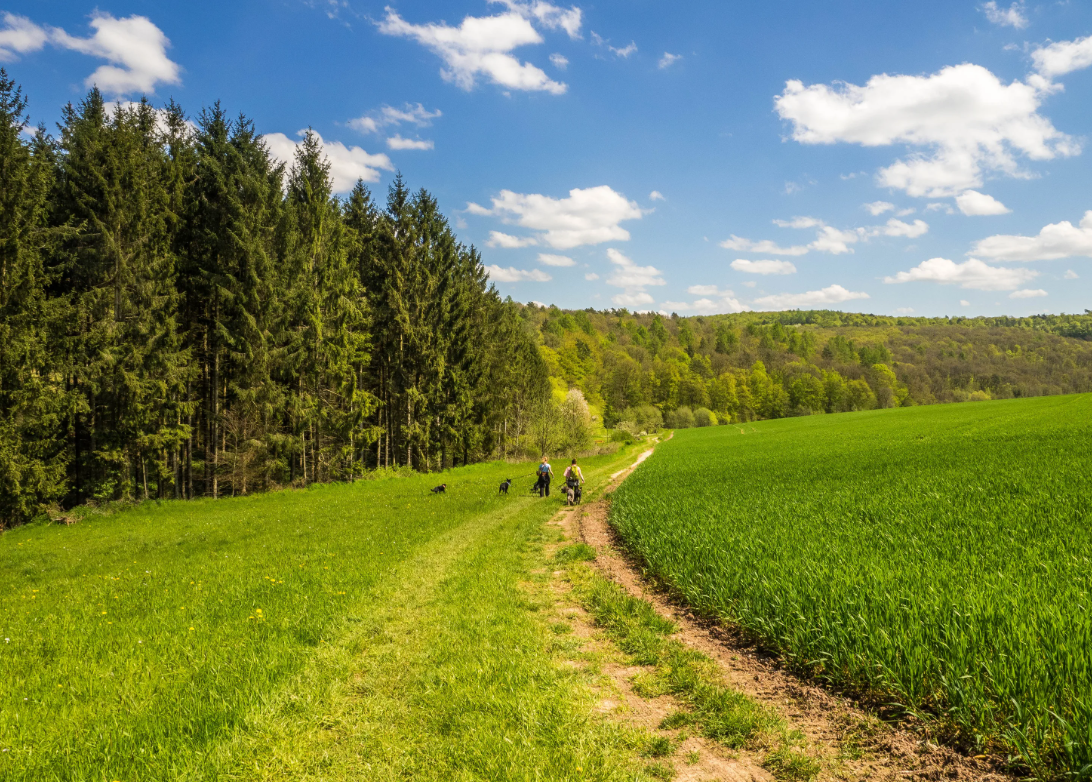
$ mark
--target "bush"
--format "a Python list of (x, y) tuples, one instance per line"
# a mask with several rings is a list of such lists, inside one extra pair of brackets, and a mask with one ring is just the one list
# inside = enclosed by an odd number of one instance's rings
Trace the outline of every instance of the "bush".
[(697, 427), (717, 426), (718, 422), (717, 416), (707, 408), (701, 407), (694, 410), (694, 420)]
[(668, 428), (677, 429), (691, 428), (695, 426), (695, 418), (691, 409), (686, 406), (681, 406), (675, 410), (668, 412), (665, 417), (665, 424)]
[(634, 425), (633, 432), (656, 432), (662, 427), (664, 422), (660, 410), (654, 406), (646, 404), (627, 408), (621, 413), (620, 422), (632, 422)]

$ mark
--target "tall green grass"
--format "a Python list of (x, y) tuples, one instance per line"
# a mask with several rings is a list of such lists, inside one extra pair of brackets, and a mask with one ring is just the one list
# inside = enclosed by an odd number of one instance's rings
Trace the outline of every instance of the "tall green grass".
[[(31, 526), (0, 535), (0, 780), (155, 780), (253, 778), (238, 768), (239, 753), (265, 759), (291, 754), (291, 746), (276, 747), (277, 732), (267, 719), (286, 703), (309, 703), (336, 683), (312, 674), (302, 690), (304, 671), (345, 672), (316, 666), (318, 660), (366, 625), (370, 634), (356, 640), (347, 658), (350, 664), (402, 614), (414, 618), (425, 637), (415, 662), (459, 648), (461, 666), (482, 658), (481, 649), (466, 641), (433, 649), (430, 639), (460, 635), (450, 625), (466, 611), (517, 620), (497, 607), (512, 594), (486, 591), (496, 599), (434, 616), (415, 602), (436, 599), (414, 583), (416, 562), (441, 582), (470, 565), (458, 557), (515, 536), (521, 547), (561, 503), (529, 496), (531, 465), (492, 464), (458, 469), (444, 474), (362, 482), (228, 500), (151, 503), (107, 517), (91, 517), (74, 526)], [(400, 715), (415, 726), (416, 757), (441, 763), (442, 748), (459, 742), (449, 723), (446, 744), (422, 728), (429, 723), (403, 699)], [(483, 703), (480, 716), (465, 720), (469, 731), (502, 740), (482, 727), (506, 721)], [(542, 670), (544, 630), (531, 623), (522, 643)], [(627, 458), (624, 454), (592, 460), (585, 469), (599, 482)], [(551, 728), (578, 735), (582, 726), (564, 723), (580, 710), (570, 703), (557, 706)], [(505, 560), (504, 578), (513, 583), (525, 577), (526, 553)], [(523, 473), (507, 498), (496, 495), (500, 480)], [(429, 682), (430, 669), (402, 668), (399, 674)], [(556, 686), (542, 690), (555, 700), (573, 694)], [(427, 490), (444, 479), (448, 493), (437, 497)], [(490, 653), (517, 660), (514, 650), (501, 646)], [(465, 697), (466, 683), (448, 690), (451, 698)], [(542, 693), (528, 700), (528, 709), (546, 699)]]
[(968, 747), (1009, 753), (1041, 777), (1092, 779), (1092, 396), (1085, 395), (814, 417), (680, 432), (630, 477), (614, 495), (612, 522), (653, 573), (701, 609), (739, 624), (798, 670), (927, 716), (948, 739)]

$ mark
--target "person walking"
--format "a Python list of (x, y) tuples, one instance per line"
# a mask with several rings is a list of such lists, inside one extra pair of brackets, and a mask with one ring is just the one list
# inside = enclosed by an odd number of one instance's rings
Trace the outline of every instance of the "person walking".
[(553, 476), (552, 468), (548, 461), (548, 456), (543, 456), (540, 464), (537, 469), (539, 480), (538, 484), (540, 497), (549, 497), (550, 493), (550, 483)]
[(579, 466), (578, 466), (576, 458), (573, 458), (570, 465), (565, 470), (563, 476), (565, 480), (567, 488), (572, 489), (574, 493), (574, 500), (579, 502), (582, 492), (582, 486), (585, 481)]

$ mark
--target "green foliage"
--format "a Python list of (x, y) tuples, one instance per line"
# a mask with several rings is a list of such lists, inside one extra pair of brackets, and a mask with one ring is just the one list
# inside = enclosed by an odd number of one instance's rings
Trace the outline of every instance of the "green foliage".
[(644, 559), (651, 573), (677, 590), (698, 608), (737, 624), (799, 671), (934, 720), (933, 729), (970, 749), (1014, 755), (1039, 778), (1080, 778), (1091, 762), (1092, 674), (1089, 657), (1092, 544), (1088, 521), (1092, 499), (1085, 476), (1092, 453), (1092, 395), (907, 409), (679, 433), (628, 479), (613, 496), (612, 521), (633, 551)]

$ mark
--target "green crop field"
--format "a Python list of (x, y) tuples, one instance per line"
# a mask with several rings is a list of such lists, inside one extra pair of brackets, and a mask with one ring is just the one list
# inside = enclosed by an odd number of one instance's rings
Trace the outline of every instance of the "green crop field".
[[(538, 610), (532, 567), (542, 567), (543, 524), (561, 505), (529, 496), (530, 477), (519, 478), (507, 498), (496, 496), (501, 479), (531, 472), (531, 466), (495, 464), (446, 471), (447, 495), (430, 495), (438, 476), (394, 478), (225, 500), (153, 503), (74, 525), (18, 527), (0, 538), (0, 780), (45, 780), (400, 779), (522, 778), (533, 771), (557, 779), (646, 779), (628, 768), (624, 737), (589, 719), (594, 701), (550, 655), (556, 636)], [(632, 451), (585, 461), (591, 491), (633, 458)]]
[(737, 624), (796, 669), (926, 717), (938, 733), (969, 748), (1007, 753), (1042, 778), (1092, 779), (1092, 396), (1083, 395), (810, 417), (678, 432), (615, 493), (611, 521), (651, 572), (701, 609)]

